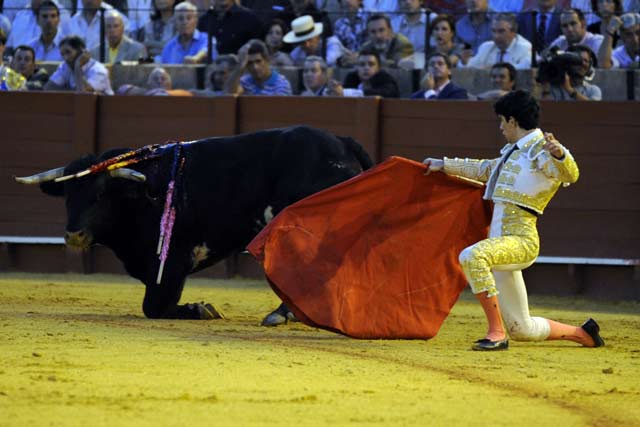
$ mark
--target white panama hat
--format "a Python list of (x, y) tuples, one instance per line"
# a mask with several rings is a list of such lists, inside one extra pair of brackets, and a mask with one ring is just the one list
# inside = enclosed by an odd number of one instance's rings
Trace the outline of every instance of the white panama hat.
[(323, 23), (314, 23), (313, 18), (309, 15), (305, 15), (295, 19), (291, 23), (292, 30), (285, 35), (283, 39), (284, 43), (296, 43), (301, 42), (322, 34), (323, 30)]

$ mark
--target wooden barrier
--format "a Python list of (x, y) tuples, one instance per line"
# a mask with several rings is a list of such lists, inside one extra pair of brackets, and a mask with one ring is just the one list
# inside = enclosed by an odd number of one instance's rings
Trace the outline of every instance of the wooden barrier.
[[(358, 139), (377, 162), (393, 154), (420, 160), (428, 156), (494, 157), (503, 143), (490, 102), (386, 100), (379, 99), (229, 97), (206, 98), (140, 97), (100, 97), (67, 93), (1, 93), (0, 98), (0, 123), (6, 135), (0, 144), (0, 270), (47, 271), (123, 272), (120, 263), (107, 248), (97, 247), (84, 254), (73, 253), (44, 239), (20, 242), (4, 237), (61, 237), (64, 229), (65, 213), (62, 201), (43, 195), (37, 187), (21, 186), (13, 181), (12, 175), (24, 175), (60, 166), (85, 153), (98, 153), (116, 147), (134, 147), (176, 139), (186, 140), (217, 135), (227, 135), (295, 124), (306, 124)], [(640, 111), (640, 104), (625, 102), (589, 103), (546, 103), (542, 105), (541, 127), (553, 133), (572, 150), (581, 168), (581, 177), (578, 183), (560, 191), (540, 220), (541, 256), (637, 259), (640, 246), (640, 185), (640, 172), (635, 166), (640, 162), (640, 125), (637, 121)], [(589, 296), (640, 299), (640, 267), (630, 264), (625, 266), (570, 263), (542, 263), (527, 270), (526, 277), (532, 290), (542, 293), (578, 293)], [(225, 277), (237, 274), (255, 276), (261, 273), (250, 259), (241, 255), (202, 273), (208, 277)]]

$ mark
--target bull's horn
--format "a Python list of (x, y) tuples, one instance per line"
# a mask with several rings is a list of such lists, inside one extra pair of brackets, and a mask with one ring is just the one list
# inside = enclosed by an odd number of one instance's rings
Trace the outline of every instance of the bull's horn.
[(146, 182), (146, 177), (144, 174), (129, 168), (121, 168), (110, 171), (110, 174), (112, 177), (121, 178), (132, 180), (138, 182)]
[(25, 177), (13, 177), (18, 182), (24, 184), (38, 184), (44, 182), (51, 181), (64, 175), (64, 167), (60, 167), (58, 168), (36, 174), (31, 176)]

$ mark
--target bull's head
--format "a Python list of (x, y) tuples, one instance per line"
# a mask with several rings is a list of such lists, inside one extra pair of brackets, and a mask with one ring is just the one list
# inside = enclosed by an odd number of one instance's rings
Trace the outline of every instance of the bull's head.
[(92, 165), (101, 160), (93, 156), (86, 156), (72, 162), (67, 166), (54, 169), (26, 177), (15, 177), (16, 181), (25, 184), (39, 184), (42, 191), (47, 194), (58, 197), (64, 197), (67, 211), (67, 222), (65, 236), (65, 241), (69, 246), (84, 249), (96, 242), (100, 242), (102, 236), (108, 236), (121, 213), (125, 206), (124, 199), (140, 196), (140, 185), (126, 184), (131, 181), (138, 183), (146, 181), (145, 175), (132, 169), (122, 168), (107, 172), (91, 174), (84, 174), (80, 177), (75, 177), (79, 172), (86, 170)]

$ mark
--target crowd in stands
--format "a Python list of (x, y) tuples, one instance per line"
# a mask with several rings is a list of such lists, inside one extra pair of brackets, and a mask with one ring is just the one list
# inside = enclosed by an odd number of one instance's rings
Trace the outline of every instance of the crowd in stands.
[[(0, 90), (68, 90), (119, 95), (163, 95), (212, 96), (233, 94), (290, 96), (298, 91), (281, 71), (285, 67), (299, 67), (305, 96), (362, 96), (401, 97), (392, 69), (421, 70), (420, 89), (409, 96), (413, 99), (493, 99), (516, 87), (516, 70), (537, 69), (535, 92), (540, 99), (585, 101), (602, 99), (602, 90), (591, 82), (598, 69), (637, 69), (640, 58), (640, 0), (205, 0), (110, 0), (112, 5), (103, 0), (3, 0), (0, 16)], [(205, 89), (175, 89), (163, 64), (213, 64)], [(135, 65), (157, 63), (145, 83), (131, 82), (112, 89), (109, 69), (112, 64)], [(452, 82), (452, 69), (489, 69), (493, 89), (479, 93)], [(40, 63), (60, 62), (50, 76)], [(334, 78), (335, 69), (348, 69), (341, 80)]]

